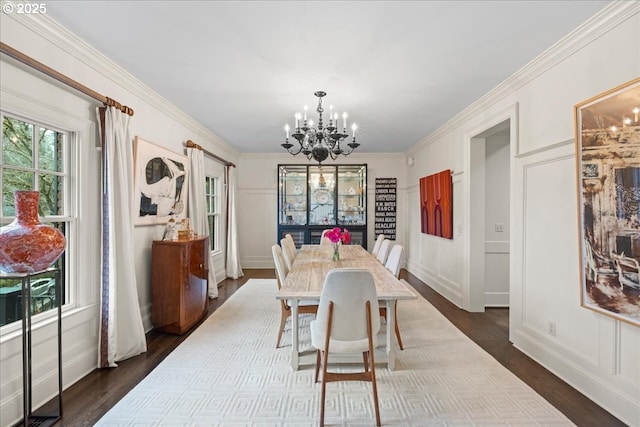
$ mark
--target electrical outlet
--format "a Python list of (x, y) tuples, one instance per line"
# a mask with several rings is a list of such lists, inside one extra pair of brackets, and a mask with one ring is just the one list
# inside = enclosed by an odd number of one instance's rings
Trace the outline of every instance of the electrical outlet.
[(504, 232), (504, 224), (500, 223), (496, 223), (495, 226), (495, 232)]
[(553, 322), (549, 321), (548, 324), (548, 331), (547, 329), (548, 334), (555, 337), (556, 335), (556, 324)]

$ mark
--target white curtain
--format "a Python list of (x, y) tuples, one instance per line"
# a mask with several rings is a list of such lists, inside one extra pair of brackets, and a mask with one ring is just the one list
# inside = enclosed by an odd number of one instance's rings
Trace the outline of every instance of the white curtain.
[(236, 279), (243, 276), (244, 274), (241, 268), (240, 261), (238, 244), (237, 227), (236, 202), (236, 186), (235, 167), (227, 166), (227, 179), (228, 193), (227, 198), (228, 214), (227, 241), (226, 272), (227, 276)]
[(101, 302), (98, 367), (117, 367), (115, 362), (135, 356), (146, 351), (146, 340), (138, 299), (133, 247), (133, 152), (129, 129), (130, 116), (113, 107), (105, 107), (104, 124), (98, 108), (98, 119), (103, 125), (103, 186), (102, 209), (102, 259)]
[[(191, 176), (189, 182), (188, 210), (190, 219), (194, 232), (200, 235), (205, 235), (210, 236), (206, 198), (205, 181), (204, 153), (201, 149), (195, 148), (187, 148), (187, 153), (190, 163)], [(212, 254), (209, 250), (208, 294), (209, 298), (218, 298), (218, 291)]]

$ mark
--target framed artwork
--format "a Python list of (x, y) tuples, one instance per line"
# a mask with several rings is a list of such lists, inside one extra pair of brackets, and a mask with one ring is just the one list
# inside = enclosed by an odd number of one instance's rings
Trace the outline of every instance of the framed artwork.
[(134, 199), (136, 211), (135, 220), (135, 225), (166, 224), (172, 215), (177, 221), (186, 217), (188, 192), (189, 166), (188, 157), (174, 152), (145, 140), (135, 136), (134, 167), (135, 195)]
[(453, 239), (453, 200), (451, 170), (447, 170), (421, 178), (420, 183), (421, 223), (421, 232), (450, 239)]
[(594, 97), (575, 106), (576, 151), (580, 248), (581, 306), (640, 327), (640, 77)]

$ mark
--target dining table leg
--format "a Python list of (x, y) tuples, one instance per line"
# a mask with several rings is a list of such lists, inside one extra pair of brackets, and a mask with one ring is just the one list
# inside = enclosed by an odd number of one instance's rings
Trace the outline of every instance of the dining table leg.
[(298, 332), (299, 328), (298, 321), (298, 309), (299, 299), (293, 299), (290, 301), (291, 305), (291, 331), (292, 335), (291, 356), (291, 366), (294, 371), (298, 370), (299, 364), (299, 339)]
[(388, 370), (391, 371), (395, 370), (395, 321), (396, 323), (395, 314), (395, 304), (398, 302), (394, 299), (390, 299), (386, 301), (387, 317), (387, 326), (386, 347), (388, 362)]

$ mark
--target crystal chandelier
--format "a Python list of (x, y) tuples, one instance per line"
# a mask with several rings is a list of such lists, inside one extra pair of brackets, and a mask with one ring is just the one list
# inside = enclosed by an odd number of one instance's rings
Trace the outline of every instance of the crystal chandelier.
[(330, 156), (334, 160), (340, 155), (346, 156), (352, 153), (360, 144), (356, 142), (356, 132), (357, 126), (354, 122), (351, 127), (352, 131), (352, 141), (348, 143), (345, 142), (349, 136), (347, 132), (347, 113), (342, 113), (343, 125), (342, 133), (338, 132), (339, 122), (339, 116), (337, 112), (333, 113), (333, 106), (330, 106), (329, 117), (329, 122), (326, 127), (323, 121), (323, 115), (322, 98), (327, 94), (321, 90), (314, 93), (318, 100), (317, 112), (319, 116), (317, 125), (315, 128), (313, 120), (307, 120), (307, 106), (304, 107), (304, 116), (299, 113), (295, 113), (295, 126), (291, 135), (298, 143), (297, 148), (289, 142), (289, 132), (291, 128), (286, 123), (285, 128), (286, 137), (285, 141), (281, 146), (294, 156), (300, 153), (304, 154), (309, 160), (313, 159), (320, 164)]

